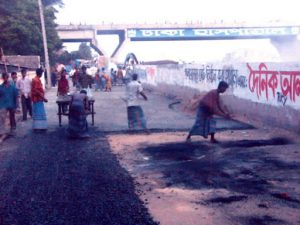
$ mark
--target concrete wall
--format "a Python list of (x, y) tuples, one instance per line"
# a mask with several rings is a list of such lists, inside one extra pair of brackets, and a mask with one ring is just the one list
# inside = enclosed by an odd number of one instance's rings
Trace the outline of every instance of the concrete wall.
[(217, 87), (219, 81), (224, 80), (231, 86), (222, 99), (223, 101), (234, 114), (242, 115), (250, 119), (261, 121), (267, 124), (282, 127), (300, 132), (300, 63), (262, 63), (243, 63), (231, 65), (219, 63), (176, 65), (154, 66), (145, 66), (139, 65), (138, 71), (143, 82), (148, 84), (163, 93), (170, 96), (175, 96), (186, 102), (195, 94), (205, 92)]

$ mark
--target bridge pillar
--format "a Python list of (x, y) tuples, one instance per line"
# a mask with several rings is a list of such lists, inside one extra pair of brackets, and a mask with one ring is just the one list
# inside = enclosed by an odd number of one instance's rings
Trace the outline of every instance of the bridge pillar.
[(104, 51), (101, 49), (97, 42), (97, 30), (94, 28), (93, 27), (83, 28), (80, 26), (77, 26), (69, 28), (67, 27), (63, 27), (57, 30), (58, 31), (58, 35), (62, 42), (89, 42), (91, 47), (100, 55), (105, 55)]
[(123, 31), (119, 31), (118, 33), (119, 41), (118, 45), (114, 51), (111, 56), (111, 58), (117, 58), (117, 56), (118, 54), (125, 44), (126, 42), (127, 44), (126, 32), (124, 29)]
[(90, 42), (91, 47), (101, 56), (104, 56), (105, 55), (104, 51), (103, 51), (98, 43), (96, 36), (97, 38), (97, 31), (98, 30), (94, 29), (94, 33), (93, 37)]
[(297, 36), (286, 36), (284, 37), (273, 37), (271, 38), (271, 42), (273, 45), (277, 50), (280, 55), (282, 61), (300, 61), (300, 53), (299, 55), (300, 49), (300, 41), (299, 41)]
[[(126, 31), (125, 29), (109, 30), (99, 30), (99, 28), (96, 32), (96, 35), (117, 35), (119, 40), (118, 44), (113, 52), (110, 57), (113, 60), (117, 59), (117, 56), (119, 52), (126, 42), (127, 38), (126, 37)], [(100, 45), (97, 45), (99, 49), (100, 49)]]
[(91, 48), (93, 48), (99, 55), (103, 56), (104, 54), (100, 49), (97, 44), (98, 43), (96, 43), (92, 41), (90, 43)]

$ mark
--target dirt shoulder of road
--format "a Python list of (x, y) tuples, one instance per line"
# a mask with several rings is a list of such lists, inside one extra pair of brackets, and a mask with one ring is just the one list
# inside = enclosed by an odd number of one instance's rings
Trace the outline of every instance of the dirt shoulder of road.
[(184, 143), (187, 132), (176, 132), (154, 133), (149, 135), (137, 134), (112, 134), (107, 136), (112, 150), (117, 156), (122, 166), (128, 171), (138, 184), (136, 188), (141, 199), (147, 206), (153, 217), (162, 224), (172, 225), (183, 224), (225, 225), (240, 224), (300, 224), (300, 191), (299, 174), (300, 152), (299, 135), (279, 128), (261, 127), (257, 129), (245, 130), (230, 130), (218, 133), (217, 138), (222, 142), (217, 145), (213, 145), (201, 137), (194, 137), (191, 146)]

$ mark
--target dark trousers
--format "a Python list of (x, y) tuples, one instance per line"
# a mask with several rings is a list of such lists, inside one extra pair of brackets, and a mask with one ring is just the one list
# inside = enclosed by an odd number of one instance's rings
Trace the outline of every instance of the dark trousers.
[(21, 101), (23, 116), (23, 120), (27, 120), (27, 114), (29, 111), (29, 114), (32, 118), (32, 106), (31, 99), (30, 97), (26, 98), (24, 98), (26, 97), (22, 95), (21, 97)]
[(15, 112), (15, 109), (7, 109), (9, 113), (9, 117), (11, 130), (15, 130), (16, 128)]

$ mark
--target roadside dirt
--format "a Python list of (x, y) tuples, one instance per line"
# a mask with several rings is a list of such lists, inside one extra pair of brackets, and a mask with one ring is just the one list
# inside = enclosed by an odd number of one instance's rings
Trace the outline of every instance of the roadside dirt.
[(216, 134), (221, 144), (214, 145), (200, 137), (194, 137), (191, 145), (184, 142), (186, 136), (185, 132), (154, 133), (149, 135), (137, 134), (126, 134), (108, 135), (108, 140), (112, 150), (117, 156), (121, 164), (134, 178), (138, 184), (137, 193), (147, 206), (154, 218), (162, 224), (170, 225), (186, 224), (221, 225), (244, 224), (300, 224), (300, 147), (297, 135), (286, 131), (268, 128), (246, 130), (230, 130)]

